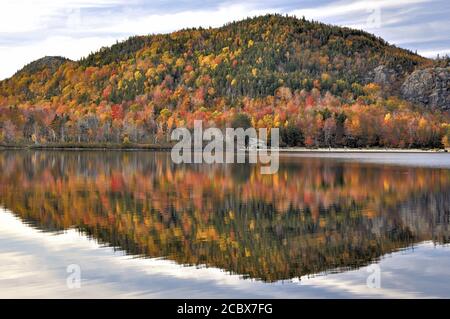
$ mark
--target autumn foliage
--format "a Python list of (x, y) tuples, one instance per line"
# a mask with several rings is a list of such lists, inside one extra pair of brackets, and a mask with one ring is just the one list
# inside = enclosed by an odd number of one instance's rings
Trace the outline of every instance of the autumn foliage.
[(99, 51), (79, 61), (47, 57), (30, 64), (9, 79), (0, 82), (0, 143), (13, 143), (109, 142), (160, 143), (168, 141), (171, 130), (177, 127), (191, 128), (195, 119), (205, 120), (204, 126), (230, 126), (239, 114), (244, 114), (254, 127), (278, 127), (282, 130), (283, 144), (288, 146), (409, 147), (441, 147), (448, 142), (449, 115), (438, 111), (430, 111), (418, 108), (396, 97), (396, 87), (381, 87), (367, 79), (371, 71), (381, 64), (397, 69), (399, 77), (431, 61), (407, 51), (397, 48), (365, 32), (331, 26), (298, 18), (268, 15), (232, 23), (216, 29), (189, 29), (163, 35), (138, 36)]

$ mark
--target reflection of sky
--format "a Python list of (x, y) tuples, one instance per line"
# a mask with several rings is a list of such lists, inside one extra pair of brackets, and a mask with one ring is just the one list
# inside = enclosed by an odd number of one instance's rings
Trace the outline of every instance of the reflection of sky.
[[(161, 298), (291, 298), (318, 298), (335, 297), (340, 298), (363, 297), (450, 297), (450, 277), (447, 272), (450, 267), (450, 247), (440, 246), (436, 247), (431, 243), (423, 243), (411, 249), (389, 255), (381, 260), (381, 289), (367, 288), (366, 281), (368, 276), (367, 267), (338, 274), (332, 274), (281, 283), (267, 284), (258, 281), (241, 279), (238, 275), (230, 275), (218, 269), (210, 268), (183, 267), (169, 261), (158, 259), (139, 259), (126, 256), (107, 247), (103, 247), (72, 230), (61, 234), (44, 233), (25, 225), (10, 212), (0, 209), (0, 290), (0, 298), (12, 297), (57, 298), (65, 297), (76, 298), (123, 298), (132, 297)], [(81, 266), (82, 284), (81, 289), (67, 289), (66, 284), (66, 267), (71, 264), (77, 264)]]
[(384, 153), (372, 150), (368, 150), (364, 152), (359, 151), (343, 152), (318, 152), (312, 151), (301, 153), (280, 152), (281, 158), (287, 161), (295, 161), (299, 158), (312, 158), (331, 159), (335, 161), (346, 162), (353, 162), (373, 164), (393, 165), (417, 167), (439, 168), (450, 169), (450, 154), (442, 152), (416, 152), (408, 150), (409, 151), (392, 151)]
[(393, 43), (431, 57), (441, 54), (450, 53), (450, 26), (448, 19), (450, 12), (450, 2), (446, 0), (283, 0), (246, 1), (228, 0), (199, 1), (126, 0), (7, 0), (2, 2), (0, 13), (0, 79), (10, 76), (26, 63), (46, 55), (62, 55), (73, 59), (77, 59), (104, 46), (113, 44), (117, 40), (125, 39), (129, 36), (173, 31), (184, 27), (209, 26), (220, 26), (227, 22), (265, 13), (285, 13), (329, 23), (363, 29), (382, 37)]

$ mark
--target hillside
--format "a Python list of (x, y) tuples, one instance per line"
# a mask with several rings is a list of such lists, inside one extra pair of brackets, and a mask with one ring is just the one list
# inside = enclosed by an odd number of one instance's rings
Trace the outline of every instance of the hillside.
[[(267, 15), (228, 24), (220, 28), (188, 29), (169, 34), (137, 36), (94, 53), (79, 61), (72, 61), (61, 58), (45, 58), (32, 63), (9, 79), (0, 82), (0, 139), (5, 143), (88, 142), (120, 142), (125, 141), (153, 143), (167, 141), (170, 131), (175, 127), (184, 126), (191, 127), (194, 119), (203, 119), (210, 125), (225, 126), (242, 117), (254, 127), (281, 127), (284, 144), (289, 145), (340, 146), (441, 147), (449, 140), (448, 90), (448, 65), (442, 67), (438, 77), (425, 77), (429, 83), (417, 81), (417, 72), (433, 72), (436, 62), (388, 44), (383, 40), (365, 32), (280, 15)], [(421, 85), (427, 85), (421, 92)]]

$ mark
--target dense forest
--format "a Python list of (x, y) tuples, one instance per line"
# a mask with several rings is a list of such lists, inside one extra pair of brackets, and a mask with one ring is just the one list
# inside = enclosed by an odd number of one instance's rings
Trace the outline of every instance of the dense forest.
[[(366, 32), (333, 26), (288, 16), (268, 15), (227, 24), (220, 28), (201, 28), (187, 29), (168, 34), (136, 36), (107, 48), (103, 48), (76, 62), (60, 57), (45, 57), (26, 66), (12, 77), (0, 82), (0, 144), (98, 143), (138, 143), (161, 144), (169, 141), (171, 131), (178, 126), (191, 128), (195, 119), (204, 120), (204, 126), (226, 127), (243, 120), (253, 127), (280, 128), (283, 146), (410, 147), (448, 147), (450, 143), (450, 116), (448, 111), (427, 109), (403, 100), (398, 94), (401, 81), (414, 70), (440, 64), (447, 66), (447, 61), (433, 61), (394, 46)], [(394, 70), (396, 80), (387, 84), (377, 82), (374, 70), (381, 66)]]

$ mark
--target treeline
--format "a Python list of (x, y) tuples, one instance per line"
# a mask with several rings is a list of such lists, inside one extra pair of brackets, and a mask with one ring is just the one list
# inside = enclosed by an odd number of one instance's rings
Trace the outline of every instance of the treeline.
[(404, 148), (438, 148), (450, 146), (450, 126), (445, 120), (449, 117), (444, 113), (411, 109), (407, 103), (394, 97), (383, 99), (378, 85), (370, 84), (362, 88), (367, 93), (352, 104), (345, 104), (338, 98), (328, 93), (322, 96), (318, 90), (293, 92), (288, 88), (277, 89), (276, 95), (261, 99), (244, 98), (236, 107), (228, 107), (224, 104), (213, 108), (201, 107), (192, 111), (185, 105), (181, 105), (173, 110), (161, 106), (135, 103), (125, 107), (120, 104), (109, 105), (103, 104), (84, 114), (80, 114), (78, 109), (56, 109), (50, 104), (25, 109), (18, 107), (0, 108), (0, 142), (5, 144), (90, 143), (145, 143), (160, 144), (170, 142), (171, 131), (178, 127), (193, 128), (194, 120), (203, 120), (203, 127), (233, 127), (280, 128), (281, 146), (332, 147), (381, 147)]

